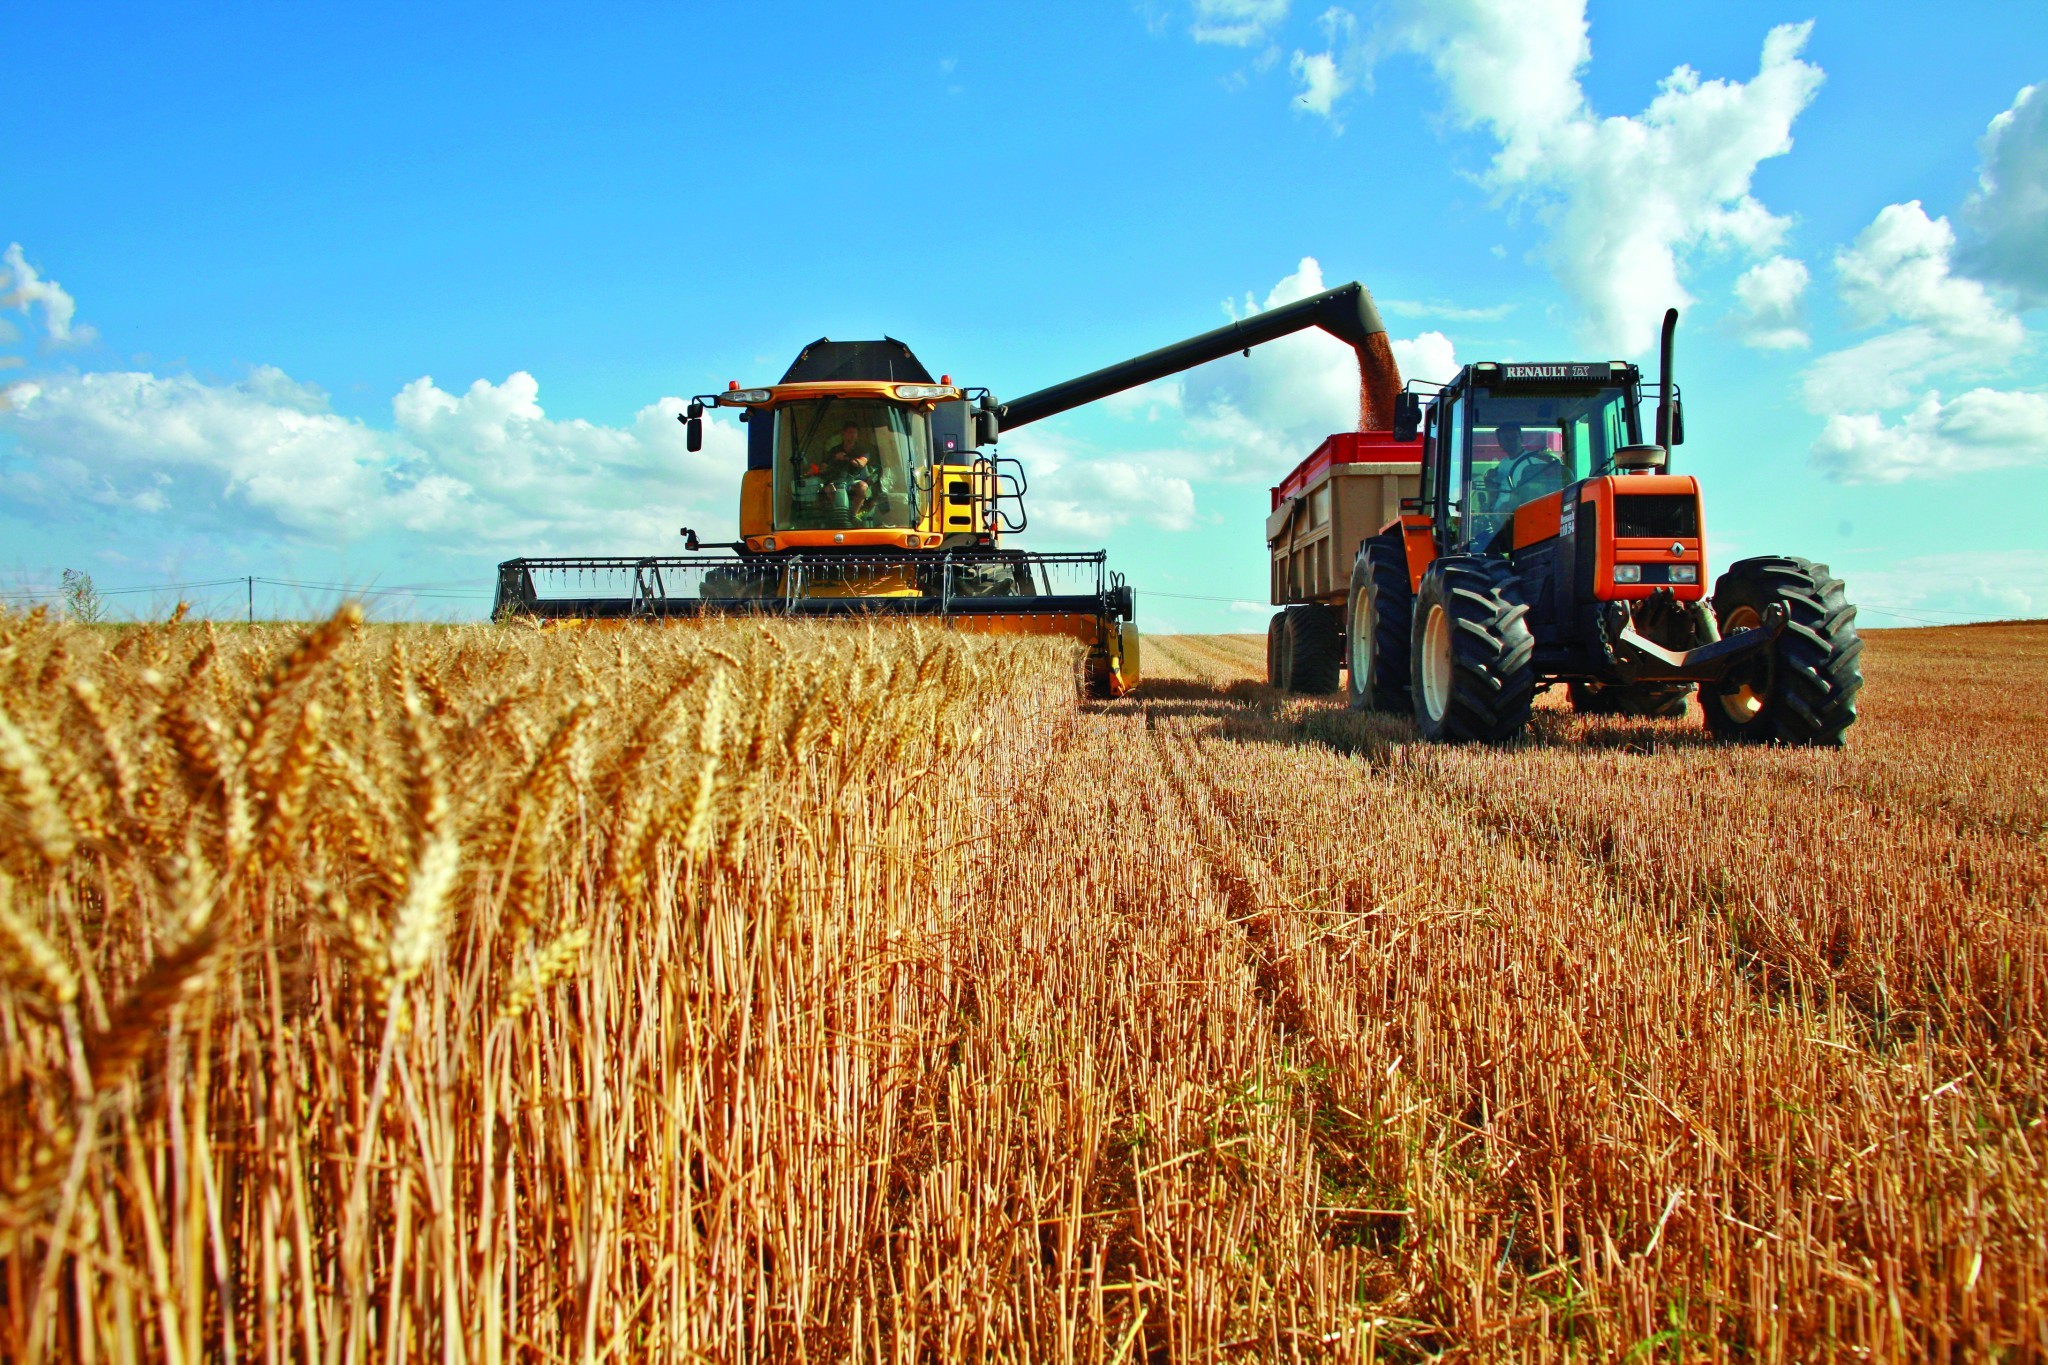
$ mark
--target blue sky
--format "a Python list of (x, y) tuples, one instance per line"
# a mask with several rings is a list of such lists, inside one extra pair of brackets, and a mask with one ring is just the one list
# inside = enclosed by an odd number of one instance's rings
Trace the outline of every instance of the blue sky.
[[(1376, 295), (1411, 374), (1481, 359), (1642, 358), (1663, 307), (1685, 306), (1679, 354), (1690, 436), (1678, 464), (1705, 477), (1714, 554), (1801, 553), (1832, 562), (1874, 625), (2048, 613), (2048, 316), (2048, 10), (2037, 3), (1624, 5), (1574, 0), (1394, 0), (1337, 7), (1269, 0), (1130, 5), (637, 7), (38, 6), (11, 25), (0, 265), (0, 591), (43, 589), (67, 566), (119, 588), (242, 577), (379, 587), (387, 616), (481, 613), (497, 560), (521, 553), (674, 552), (677, 525), (731, 529), (741, 455), (735, 427), (686, 454), (672, 414), (690, 393), (771, 378), (811, 338), (897, 335), (955, 378), (1012, 395), (1213, 326), (1236, 312), (1356, 278)], [(1108, 549), (1139, 589), (1147, 629), (1262, 629), (1267, 487), (1347, 416), (1349, 352), (1319, 336), (1299, 338), (1016, 433), (1002, 445), (1031, 470), (1034, 546)], [(259, 611), (316, 610), (328, 589), (265, 587)], [(241, 586), (189, 593), (220, 612), (241, 607)]]

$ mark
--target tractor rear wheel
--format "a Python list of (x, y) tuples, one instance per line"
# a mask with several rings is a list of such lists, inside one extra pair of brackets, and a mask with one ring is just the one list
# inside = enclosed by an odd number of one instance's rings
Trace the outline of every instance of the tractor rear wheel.
[(1721, 679), (1702, 688), (1702, 701), (1708, 727), (1716, 737), (1726, 741), (1836, 747), (1856, 717), (1855, 701), (1863, 683), (1859, 661), (1862, 645), (1855, 624), (1856, 609), (1846, 600), (1843, 584), (1824, 566), (1786, 555), (1739, 560), (1715, 582), (1713, 609), (1722, 637), (1762, 624), (1770, 607), (1781, 604), (1789, 614), (1786, 629), (1769, 649), (1740, 663)]
[(1684, 716), (1692, 689), (1692, 684), (1659, 684), (1607, 685), (1574, 681), (1567, 686), (1572, 709), (1580, 714), (1660, 718), (1675, 718)]
[(1348, 654), (1347, 696), (1351, 709), (1405, 712), (1410, 708), (1410, 643), (1413, 603), (1402, 536), (1397, 532), (1377, 535), (1366, 540), (1355, 559), (1350, 584), (1346, 638)]
[(1416, 723), (1423, 737), (1434, 741), (1504, 743), (1521, 733), (1528, 721), (1534, 693), (1534, 642), (1525, 619), (1529, 609), (1509, 564), (1489, 556), (1461, 555), (1438, 558), (1426, 573), (1415, 599), (1411, 651), (1411, 690)]
[(1289, 606), (1276, 616), (1269, 630), (1269, 683), (1280, 690), (1312, 695), (1324, 695), (1337, 690), (1342, 662), (1341, 631), (1335, 611), (1318, 603)]

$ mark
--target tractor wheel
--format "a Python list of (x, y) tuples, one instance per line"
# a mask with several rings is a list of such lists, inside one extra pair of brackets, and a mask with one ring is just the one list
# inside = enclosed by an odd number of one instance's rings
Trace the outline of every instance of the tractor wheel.
[(1405, 550), (1400, 533), (1387, 533), (1366, 539), (1355, 561), (1350, 582), (1347, 629), (1348, 667), (1347, 694), (1351, 709), (1405, 712), (1410, 708), (1410, 643), (1413, 596), (1409, 582)]
[(1343, 655), (1339, 618), (1334, 610), (1318, 603), (1289, 606), (1275, 618), (1275, 627), (1269, 634), (1273, 655), (1268, 679), (1280, 690), (1311, 695), (1325, 695), (1337, 690)]
[(1567, 687), (1572, 708), (1579, 714), (1658, 718), (1675, 718), (1684, 716), (1692, 689), (1692, 684), (1656, 684), (1604, 685), (1596, 683), (1574, 682)]
[(1726, 741), (1836, 747), (1856, 717), (1855, 702), (1863, 682), (1859, 661), (1862, 645), (1855, 624), (1856, 609), (1846, 601), (1843, 584), (1825, 567), (1800, 558), (1773, 556), (1737, 561), (1716, 582), (1712, 605), (1722, 637), (1761, 624), (1770, 606), (1782, 604), (1790, 615), (1786, 629), (1770, 649), (1737, 665), (1719, 681), (1702, 687), (1702, 702), (1708, 726), (1716, 737)]
[(1528, 721), (1534, 693), (1534, 641), (1525, 620), (1528, 610), (1518, 581), (1506, 561), (1487, 556), (1461, 555), (1437, 559), (1426, 573), (1415, 601), (1411, 645), (1411, 692), (1416, 725), (1424, 738), (1435, 741), (1505, 743), (1521, 733)]

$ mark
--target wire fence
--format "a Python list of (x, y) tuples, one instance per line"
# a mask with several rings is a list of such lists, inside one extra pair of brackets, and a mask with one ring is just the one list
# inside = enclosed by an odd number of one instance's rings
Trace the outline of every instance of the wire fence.
[[(416, 602), (480, 604), (485, 611), (494, 599), (493, 590), (460, 580), (373, 586), (343, 582), (246, 575), (233, 577), (100, 588), (94, 585), (92, 596), (102, 599), (151, 597), (166, 604), (163, 612), (127, 613), (131, 616), (164, 614), (179, 600), (195, 606), (220, 604), (195, 602), (192, 594), (205, 594), (215, 598), (240, 589), (240, 612), (213, 609), (208, 615), (244, 614), (250, 620), (258, 619), (258, 589), (272, 589), (262, 619), (300, 619), (276, 611), (276, 590), (334, 595), (340, 600), (405, 599)], [(1974, 611), (1909, 604), (1891, 604), (1857, 600), (1860, 616), (1876, 615), (1920, 625), (1983, 624), (2038, 619), (2024, 616), (1996, 616)], [(0, 589), (0, 605), (17, 608), (62, 605), (72, 593), (60, 585)], [(1258, 599), (1135, 588), (1136, 596), (1264, 609), (1274, 604)]]

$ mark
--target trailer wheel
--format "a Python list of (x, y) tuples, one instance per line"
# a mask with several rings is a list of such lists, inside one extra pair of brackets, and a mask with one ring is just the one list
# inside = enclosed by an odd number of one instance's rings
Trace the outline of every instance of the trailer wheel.
[(1267, 660), (1266, 679), (1268, 686), (1278, 689), (1284, 687), (1280, 665), (1282, 628), (1285, 617), (1285, 611), (1275, 613), (1270, 619), (1267, 634)]
[(1580, 714), (1658, 718), (1683, 717), (1693, 688), (1691, 684), (1659, 684), (1607, 685), (1574, 681), (1567, 686), (1572, 709)]
[(1351, 709), (1403, 712), (1410, 708), (1410, 641), (1413, 605), (1404, 544), (1399, 533), (1385, 533), (1366, 539), (1354, 563), (1349, 590), (1347, 624), (1347, 696)]
[(1526, 727), (1534, 694), (1534, 641), (1525, 619), (1529, 610), (1510, 565), (1488, 556), (1464, 555), (1439, 558), (1429, 569), (1416, 596), (1411, 639), (1411, 690), (1415, 719), (1422, 737), (1433, 741), (1507, 743)]
[(1336, 610), (1319, 604), (1303, 604), (1286, 607), (1276, 618), (1276, 627), (1269, 635), (1273, 650), (1273, 668), (1268, 672), (1273, 685), (1279, 689), (1307, 695), (1324, 695), (1337, 691), (1343, 660), (1341, 630)]
[(1836, 747), (1856, 717), (1855, 701), (1863, 683), (1859, 659), (1862, 647), (1855, 623), (1856, 610), (1826, 566), (1786, 555), (1739, 560), (1716, 581), (1713, 606), (1722, 637), (1761, 624), (1770, 606), (1783, 604), (1790, 618), (1784, 632), (1768, 651), (1740, 663), (1721, 679), (1702, 688), (1702, 701), (1708, 728), (1722, 741)]

